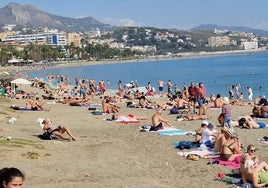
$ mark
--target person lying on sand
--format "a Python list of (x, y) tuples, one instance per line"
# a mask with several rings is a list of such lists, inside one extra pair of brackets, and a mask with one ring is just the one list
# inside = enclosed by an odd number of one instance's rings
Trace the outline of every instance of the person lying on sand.
[(258, 122), (251, 117), (252, 116), (244, 116), (244, 117), (238, 120), (239, 124), (240, 127), (242, 128), (251, 129), (266, 128), (267, 126), (267, 124), (263, 122)]
[(134, 120), (132, 121), (141, 120), (147, 120), (148, 118), (144, 116), (136, 116), (132, 114), (125, 115), (121, 115), (118, 113), (114, 113), (116, 114), (113, 114), (111, 119), (113, 120), (128, 119), (129, 121)]

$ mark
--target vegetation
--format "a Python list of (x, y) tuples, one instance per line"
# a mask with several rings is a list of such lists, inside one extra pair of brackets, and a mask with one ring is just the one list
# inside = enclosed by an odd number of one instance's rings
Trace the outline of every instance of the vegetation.
[[(230, 33), (222, 34), (216, 34), (212, 31), (208, 30), (202, 30), (187, 32), (189, 31), (182, 31), (153, 28), (151, 27), (120, 27), (112, 32), (107, 33), (95, 38), (95, 40), (109, 41), (109, 43), (88, 43), (88, 37), (85, 33), (81, 40), (81, 47), (76, 47), (72, 42), (71, 45), (54, 47), (47, 45), (42, 45), (30, 44), (26, 46), (21, 50), (17, 50), (14, 46), (3, 46), (0, 51), (0, 60), (2, 66), (6, 66), (9, 59), (15, 58), (19, 59), (32, 60), (36, 62), (47, 62), (61, 60), (69, 61), (76, 60), (90, 60), (113, 59), (125, 59), (136, 58), (154, 55), (175, 55), (184, 52), (198, 52), (203, 51), (210, 52), (219, 51), (238, 50), (242, 40), (242, 37), (238, 36), (229, 37), (239, 45), (222, 46), (213, 48), (208, 46), (208, 38), (212, 36), (222, 36), (227, 35)], [(258, 35), (259, 47), (266, 47), (268, 42), (267, 38), (259, 37)], [(114, 48), (110, 47), (111, 40), (115, 43), (120, 44), (121, 48)], [(143, 47), (145, 50), (138, 49)], [(145, 49), (146, 47), (150, 47), (150, 49)]]

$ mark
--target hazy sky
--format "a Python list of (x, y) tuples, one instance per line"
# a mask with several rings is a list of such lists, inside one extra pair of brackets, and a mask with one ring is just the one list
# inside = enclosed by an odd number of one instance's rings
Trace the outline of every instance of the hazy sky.
[(223, 26), (246, 26), (251, 28), (268, 30), (268, 15), (267, 10), (268, 4), (268, 0), (202, 0), (11, 0), (0, 0), (0, 8), (2, 8), (8, 4), (14, 2), (23, 5), (30, 4), (46, 12), (57, 15), (75, 18), (90, 16), (104, 23), (115, 25), (140, 26), (150, 26), (164, 28), (190, 29), (201, 24), (215, 24)]

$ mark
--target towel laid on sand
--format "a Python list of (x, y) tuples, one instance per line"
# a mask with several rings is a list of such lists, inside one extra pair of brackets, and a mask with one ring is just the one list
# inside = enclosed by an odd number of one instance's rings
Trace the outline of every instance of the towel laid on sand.
[(212, 163), (221, 165), (230, 167), (234, 169), (239, 169), (240, 167), (240, 163), (241, 157), (237, 157), (234, 161), (224, 161), (219, 158), (216, 158), (212, 160)]
[(179, 129), (173, 128), (166, 128), (161, 130), (156, 131), (158, 134), (163, 135), (171, 136), (178, 135), (185, 135), (190, 134), (192, 135), (196, 132)]
[(212, 152), (214, 151), (204, 150), (195, 150), (186, 152), (182, 151), (176, 153), (183, 157), (187, 157), (190, 154), (192, 154), (200, 156), (202, 158), (211, 158), (220, 156), (217, 154), (219, 153)]

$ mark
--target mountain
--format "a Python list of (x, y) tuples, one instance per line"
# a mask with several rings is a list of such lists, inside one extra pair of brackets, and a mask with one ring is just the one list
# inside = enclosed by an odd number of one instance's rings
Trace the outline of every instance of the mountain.
[(196, 30), (212, 30), (216, 29), (221, 30), (226, 30), (237, 31), (244, 32), (253, 33), (257, 34), (261, 36), (268, 37), (268, 31), (257, 29), (253, 29), (248, 27), (236, 26), (222, 26), (210, 24), (205, 24), (207, 25), (200, 25), (191, 29), (191, 31)]
[(71, 18), (50, 14), (30, 5), (23, 6), (16, 3), (11, 3), (6, 6), (0, 9), (0, 25), (2, 26), (8, 24), (14, 24), (20, 27), (34, 28), (45, 27), (56, 29), (60, 31), (73, 32), (85, 32), (89, 31), (94, 30), (98, 28), (102, 31), (108, 31), (114, 28), (112, 25), (104, 24), (95, 19), (91, 17), (77, 18)]

